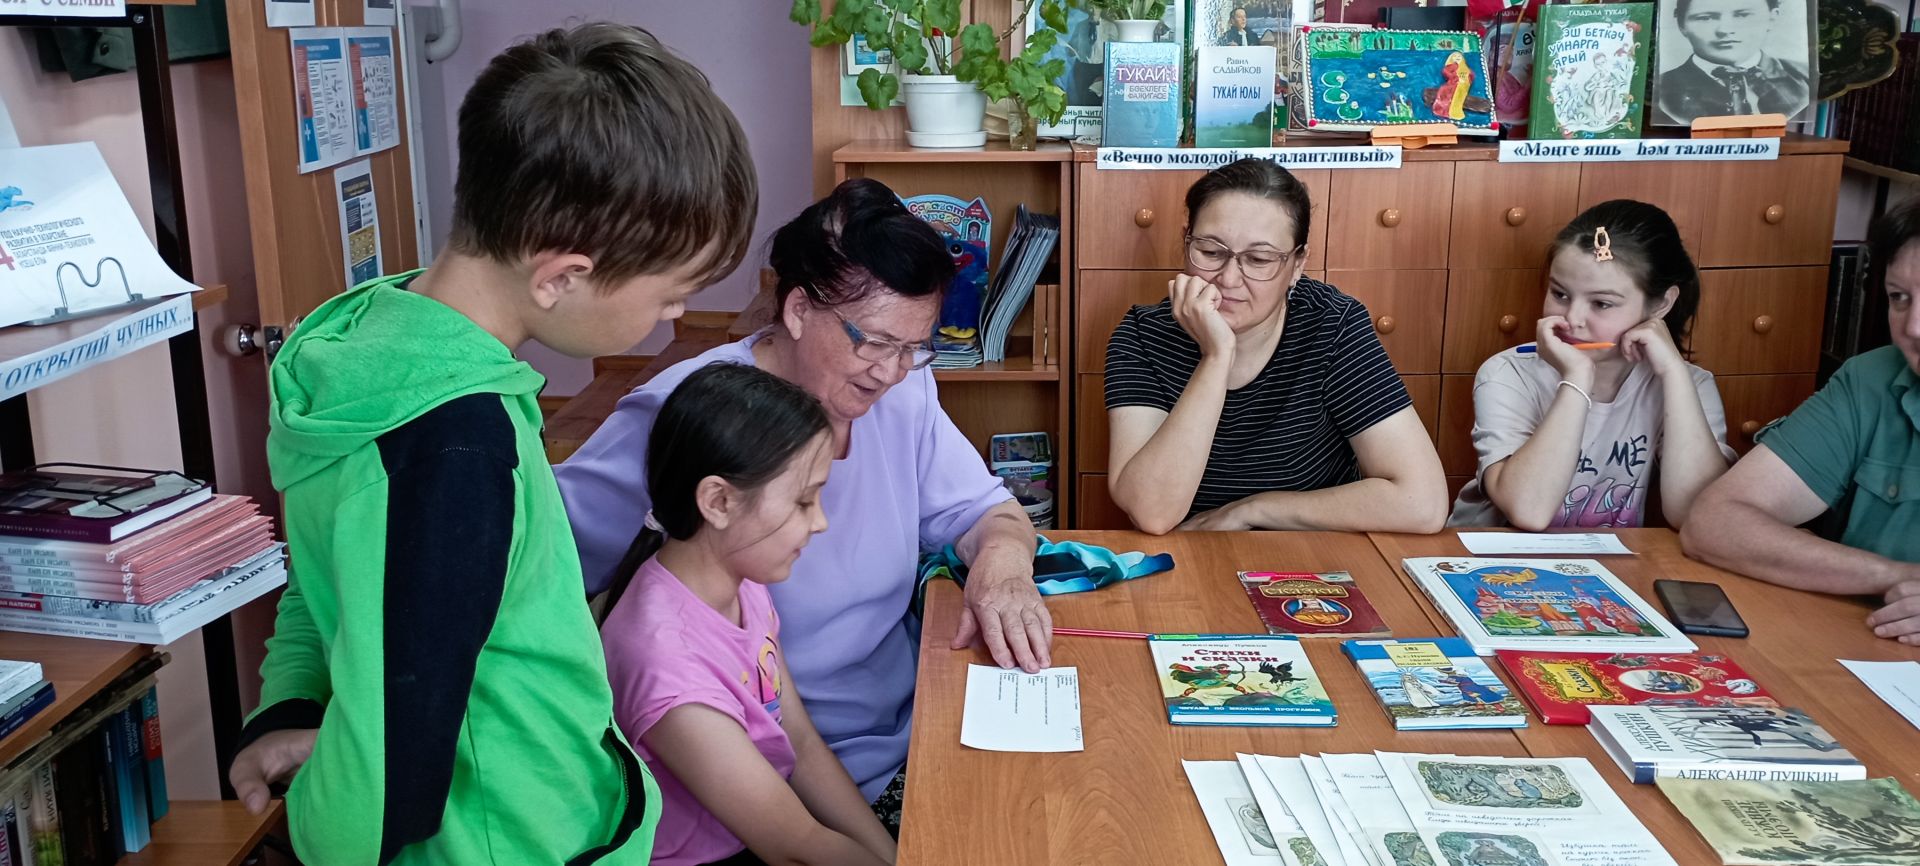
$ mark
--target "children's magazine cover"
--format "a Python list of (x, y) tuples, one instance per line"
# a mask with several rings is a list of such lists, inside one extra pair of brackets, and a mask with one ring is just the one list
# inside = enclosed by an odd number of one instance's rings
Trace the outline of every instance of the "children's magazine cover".
[(1533, 139), (1579, 139), (1638, 138), (1642, 135), (1654, 6), (1645, 2), (1572, 5), (1557, 4), (1540, 7), (1537, 34), (1539, 41), (1528, 136)]
[(989, 278), (989, 253), (991, 234), (991, 214), (983, 197), (967, 201), (949, 195), (927, 194), (902, 199), (911, 213), (935, 227), (946, 241), (955, 265), (956, 274), (944, 298), (934, 337), (936, 351), (940, 357), (936, 365), (945, 368), (977, 366), (981, 361), (979, 343), (980, 320)]
[(1269, 634), (1290, 634), (1305, 637), (1332, 636), (1386, 636), (1392, 634), (1348, 572), (1291, 573), (1259, 571), (1239, 573), (1239, 580)]
[(1527, 700), (1548, 724), (1587, 724), (1591, 718), (1588, 707), (1599, 705), (1761, 707), (1777, 707), (1777, 702), (1741, 667), (1726, 656), (1711, 654), (1675, 654), (1539, 652), (1502, 650), (1495, 653)]
[(1482, 656), (1501, 649), (1540, 649), (1586, 651), (1624, 649), (1640, 652), (1692, 652), (1697, 646), (1596, 560), (1540, 560), (1509, 558), (1416, 558), (1403, 561), (1406, 570)]
[(1244, 635), (1155, 635), (1150, 642), (1155, 667), (1162, 682), (1164, 698), (1172, 724), (1280, 726), (1330, 726), (1336, 723), (1335, 709), (1298, 640), (1290, 636)]
[(1315, 130), (1367, 130), (1384, 125), (1444, 122), (1454, 124), (1462, 135), (1497, 135), (1498, 127), (1479, 34), (1450, 31), (1394, 31), (1344, 27), (1300, 27), (1304, 65), (1301, 74), (1307, 88), (1305, 127)]
[(1455, 728), (1510, 728), (1526, 726), (1526, 709), (1492, 670), (1475, 655), (1470, 645), (1458, 638), (1345, 641), (1343, 648), (1355, 663), (1398, 730), (1421, 730)]

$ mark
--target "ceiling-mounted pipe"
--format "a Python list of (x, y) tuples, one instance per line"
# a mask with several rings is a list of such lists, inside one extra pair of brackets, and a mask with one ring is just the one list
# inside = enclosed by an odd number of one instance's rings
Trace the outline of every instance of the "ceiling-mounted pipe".
[(430, 63), (442, 61), (450, 57), (458, 48), (462, 39), (460, 0), (436, 0), (439, 27), (437, 32), (427, 37), (424, 44), (424, 57)]

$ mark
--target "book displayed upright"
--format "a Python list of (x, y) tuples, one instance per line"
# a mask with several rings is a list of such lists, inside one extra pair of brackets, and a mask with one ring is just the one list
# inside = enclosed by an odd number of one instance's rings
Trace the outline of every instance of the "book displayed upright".
[(1771, 707), (1660, 707), (1598, 706), (1590, 708), (1593, 720), (1587, 727), (1606, 751), (1636, 783), (1649, 783), (1658, 777), (1776, 781), (1865, 779), (1865, 766), (1823, 728), (1799, 709)]
[(1231, 47), (1227, 46), (1204, 46), (1197, 49), (1194, 121), (1195, 143), (1197, 147), (1268, 147), (1273, 141), (1276, 50), (1270, 46)]
[(1495, 673), (1473, 652), (1471, 646), (1457, 638), (1439, 637), (1414, 639), (1345, 641), (1342, 648), (1353, 660), (1398, 731), (1464, 728), (1513, 728), (1526, 726), (1526, 710)]
[(1178, 725), (1330, 726), (1336, 723), (1336, 711), (1299, 641), (1291, 636), (1249, 635), (1155, 635), (1149, 643), (1171, 723)]
[(1105, 46), (1106, 54), (1102, 144), (1106, 146), (1173, 147), (1179, 144), (1181, 125), (1181, 48), (1178, 44), (1141, 42), (1108, 42)]
[(1640, 138), (1644, 124), (1654, 5), (1649, 3), (1569, 4), (1540, 5), (1536, 36), (1528, 136), (1533, 139)]
[(1317, 573), (1252, 571), (1239, 573), (1239, 582), (1269, 634), (1289, 634), (1304, 637), (1346, 637), (1389, 636), (1391, 632), (1348, 572)]
[(1403, 559), (1403, 567), (1480, 656), (1503, 650), (1691, 652), (1698, 646), (1597, 560), (1585, 559), (1554, 560), (1509, 558), (1433, 557)]
[(1503, 650), (1495, 653), (1523, 696), (1548, 724), (1587, 724), (1591, 719), (1588, 707), (1600, 705), (1741, 706), (1777, 707), (1777, 703), (1746, 671), (1726, 656), (1711, 654), (1591, 653), (1514, 651)]

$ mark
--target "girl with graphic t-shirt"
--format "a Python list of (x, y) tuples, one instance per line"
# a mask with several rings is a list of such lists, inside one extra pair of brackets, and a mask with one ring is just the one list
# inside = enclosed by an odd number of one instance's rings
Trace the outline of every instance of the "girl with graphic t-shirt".
[(653, 510), (622, 564), (602, 632), (618, 724), (658, 780), (663, 802), (652, 862), (672, 866), (773, 862), (892, 864), (896, 845), (815, 729), (791, 681), (780, 647), (779, 621), (765, 584), (783, 581), (811, 536), (828, 528), (818, 497), (832, 460), (828, 418), (818, 402), (799, 387), (748, 365), (717, 363), (694, 372), (664, 401), (648, 444), (646, 462)]
[(1683, 359), (1674, 337), (1685, 334), (1699, 301), (1699, 276), (1671, 218), (1657, 206), (1619, 199), (1594, 206), (1564, 228), (1553, 244), (1544, 314), (1536, 326), (1536, 343), (1499, 353), (1480, 366), (1474, 385), (1475, 422), (1472, 435), (1479, 459), (1477, 476), (1462, 489), (1448, 523), (1453, 526), (1509, 525), (1531, 531), (1552, 527), (1630, 527), (1644, 525), (1647, 498), (1657, 477), (1663, 515), (1674, 526), (1684, 521), (1696, 495), (1726, 470), (1736, 456), (1725, 440), (1724, 410), (1711, 374)]

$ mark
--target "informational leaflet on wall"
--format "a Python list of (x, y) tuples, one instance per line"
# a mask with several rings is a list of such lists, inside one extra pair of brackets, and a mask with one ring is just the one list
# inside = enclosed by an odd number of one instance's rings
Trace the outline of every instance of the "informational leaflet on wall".
[(311, 27), (316, 21), (313, 0), (264, 0), (267, 24), (270, 27)]
[(380, 240), (375, 190), (370, 163), (364, 159), (335, 169), (334, 185), (339, 216), (347, 287), (354, 286), (381, 275)]
[(126, 16), (126, 0), (0, 0), (0, 16), (117, 18)]
[(354, 113), (356, 155), (365, 155), (397, 146), (400, 141), (394, 41), (391, 29), (384, 27), (343, 28), (349, 62)]
[(365, 0), (363, 23), (369, 26), (384, 26), (389, 27), (396, 24), (396, 17), (395, 0)]
[(163, 263), (93, 142), (0, 150), (0, 326), (57, 321), (113, 308), (128, 307), (196, 290)]
[(297, 129), (299, 172), (306, 173), (330, 167), (354, 156), (354, 100), (351, 75), (343, 31), (338, 28), (294, 29), (290, 36)]

